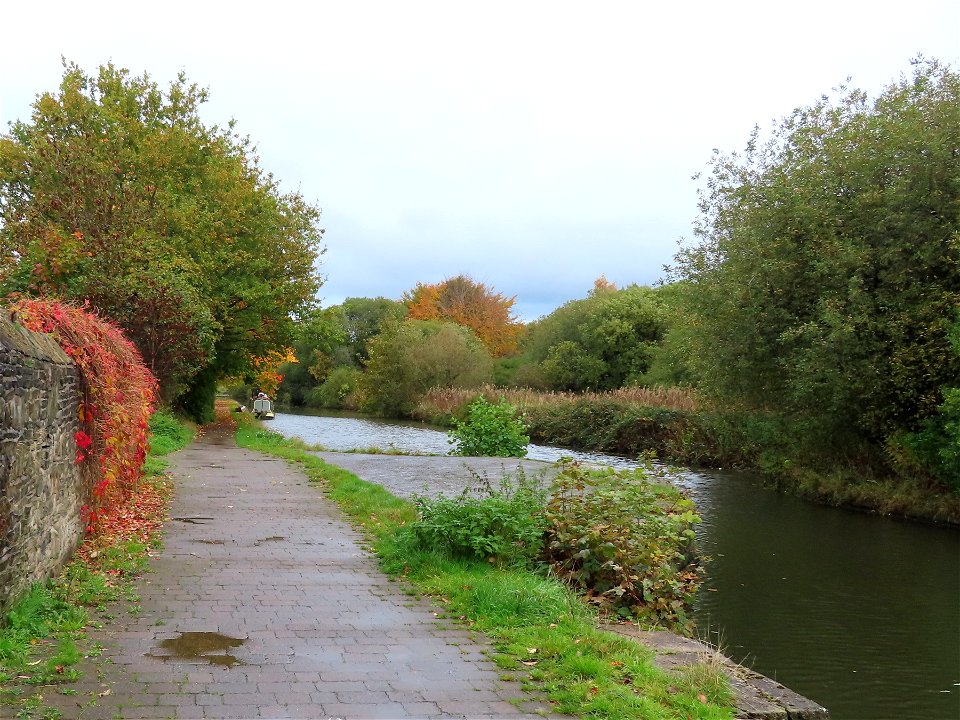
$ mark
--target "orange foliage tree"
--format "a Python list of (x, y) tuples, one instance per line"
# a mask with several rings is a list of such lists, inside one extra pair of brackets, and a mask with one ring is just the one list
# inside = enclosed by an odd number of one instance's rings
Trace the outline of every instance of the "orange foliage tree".
[(279, 371), (282, 365), (286, 363), (299, 363), (292, 348), (286, 348), (283, 352), (272, 350), (265, 355), (253, 359), (253, 363), (255, 372), (254, 383), (260, 392), (263, 392), (272, 397), (276, 395), (277, 390), (284, 376)]
[(418, 283), (412, 291), (404, 293), (403, 302), (407, 305), (409, 318), (420, 320), (443, 320), (456, 323), (472, 330), (495, 358), (514, 352), (523, 326), (512, 313), (515, 297), (507, 297), (464, 275), (460, 275), (435, 284)]
[(137, 487), (148, 447), (149, 433), (148, 423), (156, 396), (157, 384), (153, 375), (145, 366), (138, 351), (116, 326), (81, 308), (50, 299), (23, 299), (11, 306), (21, 324), (30, 330), (49, 334), (81, 370), (83, 392), (78, 412), (82, 428), (74, 435), (77, 446), (76, 463), (84, 463), (84, 472), (90, 483), (91, 503), (83, 508), (88, 531), (95, 531), (99, 517), (123, 504)]

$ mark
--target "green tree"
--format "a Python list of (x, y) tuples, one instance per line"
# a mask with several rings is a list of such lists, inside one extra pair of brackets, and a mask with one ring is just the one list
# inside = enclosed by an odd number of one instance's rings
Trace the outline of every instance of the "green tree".
[(369, 356), (364, 373), (360, 379), (360, 391), (365, 409), (390, 416), (399, 416), (410, 414), (425, 391), (435, 387), (449, 387), (466, 388), (477, 387), (491, 379), (492, 361), (489, 352), (470, 330), (453, 323), (407, 319), (387, 326), (369, 345)]
[(402, 320), (407, 311), (404, 303), (381, 297), (373, 298), (359, 298), (347, 298), (340, 307), (343, 326), (346, 333), (346, 339), (337, 355), (340, 365), (348, 362), (355, 367), (360, 367), (369, 357), (368, 345), (380, 332), (385, 323)]
[(306, 403), (310, 407), (357, 410), (356, 390), (361, 376), (361, 371), (349, 366), (339, 366), (332, 369), (321, 384), (314, 388), (306, 398)]
[(524, 340), (524, 357), (529, 362), (539, 364), (541, 372), (552, 388), (567, 390), (608, 390), (637, 382), (650, 366), (655, 348), (661, 341), (667, 328), (667, 318), (653, 289), (634, 285), (619, 290), (601, 278), (587, 298), (571, 301), (530, 326)]
[(800, 420), (807, 440), (880, 445), (901, 430), (915, 430), (944, 403), (943, 388), (957, 386), (960, 362), (950, 348), (947, 331), (960, 297), (960, 78), (952, 69), (935, 61), (916, 62), (912, 75), (890, 85), (872, 104), (861, 91), (842, 89), (837, 99), (824, 98), (810, 107), (797, 109), (763, 142), (756, 130), (742, 155), (716, 155), (701, 200), (696, 245), (679, 253), (675, 272), (691, 282), (693, 358), (704, 389), (727, 402), (780, 411)]
[[(75, 301), (87, 300), (103, 315), (118, 322), (160, 370), (163, 393), (205, 416), (213, 411), (207, 404), (218, 378), (249, 370), (252, 359), (289, 343), (294, 317), (310, 307), (320, 283), (315, 266), (320, 250), (319, 212), (297, 194), (283, 194), (272, 176), (260, 170), (251, 142), (228, 128), (204, 126), (198, 113), (208, 94), (181, 76), (164, 91), (145, 75), (138, 78), (109, 64), (90, 77), (69, 63), (58, 91), (37, 97), (30, 120), (14, 123), (0, 142), (0, 293), (56, 294)], [(145, 313), (163, 312), (147, 331), (142, 327)]]
[(687, 306), (691, 285), (686, 282), (673, 282), (655, 288), (656, 298), (663, 311), (667, 326), (662, 341), (652, 349), (652, 357), (649, 367), (639, 380), (643, 386), (678, 387), (695, 387), (700, 383), (692, 365), (692, 318)]
[(344, 367), (359, 371), (368, 358), (368, 343), (379, 334), (384, 323), (401, 320), (406, 312), (402, 303), (380, 297), (375, 298), (347, 298), (342, 304), (310, 313), (298, 322), (293, 347), (297, 362), (284, 365), (280, 370), (284, 377), (277, 395), (298, 406), (306, 404), (313, 406), (333, 407), (352, 393), (347, 393), (339, 398), (343, 378), (356, 376), (339, 372), (339, 379), (321, 393), (314, 392), (326, 383), (329, 375)]

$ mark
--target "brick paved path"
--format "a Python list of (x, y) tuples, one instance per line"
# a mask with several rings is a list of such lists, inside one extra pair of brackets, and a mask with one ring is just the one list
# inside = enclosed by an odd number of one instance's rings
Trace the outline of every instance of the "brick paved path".
[[(101, 679), (91, 673), (75, 686), (78, 696), (46, 695), (46, 704), (58, 706), (67, 718), (501, 718), (536, 717), (532, 703), (518, 707), (507, 700), (523, 696), (517, 684), (500, 681), (498, 671), (483, 653), (487, 648), (463, 629), (444, 628), (427, 603), (411, 599), (377, 570), (375, 561), (360, 548), (361, 538), (341, 518), (336, 507), (285, 462), (236, 448), (229, 437), (212, 433), (172, 458), (178, 486), (162, 554), (151, 562), (154, 571), (141, 584), (142, 614), (93, 637), (107, 646)], [(215, 649), (201, 633), (215, 633), (244, 641)], [(182, 657), (189, 652), (172, 644), (180, 637), (203, 650), (198, 657)], [(104, 693), (93, 707), (88, 706), (91, 693)]]

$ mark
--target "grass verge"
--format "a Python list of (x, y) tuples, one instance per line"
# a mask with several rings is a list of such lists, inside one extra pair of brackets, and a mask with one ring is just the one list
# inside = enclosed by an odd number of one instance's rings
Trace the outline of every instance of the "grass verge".
[(407, 581), (412, 591), (433, 597), (442, 609), (437, 615), (486, 635), (496, 646), (495, 663), (504, 670), (504, 679), (517, 679), (525, 689), (547, 699), (553, 711), (589, 718), (672, 720), (733, 718), (729, 686), (720, 671), (707, 667), (674, 675), (654, 667), (652, 651), (636, 643), (596, 629), (597, 618), (563, 583), (530, 571), (496, 567), (488, 563), (450, 558), (434, 551), (411, 551), (400, 529), (417, 519), (413, 504), (305, 452), (306, 446), (263, 429), (249, 417), (238, 417), (237, 443), (244, 447), (281, 457), (293, 463), (341, 507), (344, 513), (363, 531), (386, 572)]
[(127, 612), (136, 612), (138, 599), (134, 584), (145, 570), (150, 555), (160, 544), (160, 527), (164, 519), (171, 488), (170, 479), (163, 473), (166, 463), (161, 457), (188, 444), (193, 436), (193, 430), (168, 413), (160, 411), (151, 418), (151, 448), (145, 463), (143, 478), (127, 503), (100, 518), (97, 534), (87, 537), (60, 576), (45, 583), (34, 584), (4, 616), (0, 625), (0, 716), (4, 716), (4, 708), (15, 710), (17, 718), (58, 718), (61, 713), (44, 705), (42, 691), (75, 694), (67, 685), (80, 677), (79, 665), (82, 659), (98, 656), (101, 649), (88, 643), (86, 628), (100, 626), (110, 620), (108, 605), (120, 602)]

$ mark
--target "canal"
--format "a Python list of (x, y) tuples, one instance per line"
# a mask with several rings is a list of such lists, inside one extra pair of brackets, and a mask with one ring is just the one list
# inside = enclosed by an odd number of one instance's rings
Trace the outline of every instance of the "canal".
[[(695, 612), (700, 634), (723, 649), (726, 654), (829, 708), (835, 720), (958, 720), (960, 716), (960, 530), (904, 521), (816, 505), (757, 486), (750, 478), (730, 473), (685, 471), (681, 482), (694, 499), (703, 520), (698, 530), (699, 549), (711, 559)], [(378, 448), (421, 453), (448, 453), (447, 434), (424, 425), (358, 417), (278, 414), (270, 428), (331, 450)], [(626, 458), (530, 445), (528, 458), (552, 461), (565, 454), (585, 460), (623, 466), (635, 464)]]

